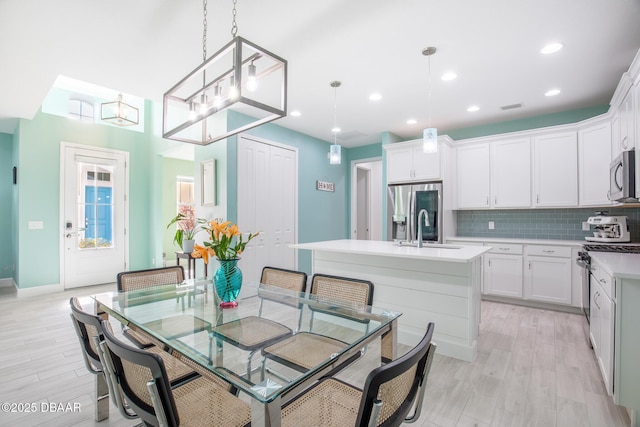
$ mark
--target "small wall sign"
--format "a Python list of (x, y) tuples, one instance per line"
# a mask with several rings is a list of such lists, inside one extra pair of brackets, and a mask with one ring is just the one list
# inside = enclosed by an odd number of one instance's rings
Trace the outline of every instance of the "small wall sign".
[(335, 183), (317, 180), (316, 183), (316, 189), (319, 191), (335, 192)]

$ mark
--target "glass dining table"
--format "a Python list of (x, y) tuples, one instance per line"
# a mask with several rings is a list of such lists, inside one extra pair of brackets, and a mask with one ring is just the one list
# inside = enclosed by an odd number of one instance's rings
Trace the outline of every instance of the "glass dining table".
[[(96, 313), (113, 317), (126, 326), (134, 327), (149, 334), (170, 348), (226, 381), (251, 399), (252, 426), (279, 426), (281, 417), (281, 407), (318, 379), (357, 358), (358, 354), (376, 340), (380, 340), (381, 363), (396, 359), (398, 319), (401, 313), (374, 306), (357, 305), (255, 283), (244, 283), (235, 309), (221, 309), (211, 279), (192, 279), (178, 284), (170, 284), (144, 289), (93, 295)], [(250, 317), (268, 319), (267, 326), (276, 323), (291, 330), (291, 334), (306, 331), (333, 338), (344, 343), (325, 358), (315, 358), (315, 366), (302, 371), (268, 360), (264, 364), (261, 347), (248, 349), (234, 341), (220, 338), (219, 330), (227, 324)], [(262, 322), (250, 322), (250, 327), (235, 329), (237, 333), (249, 340), (255, 340), (269, 332), (260, 330)], [(96, 400), (97, 413), (108, 414), (108, 400)], [(98, 374), (96, 388), (105, 387), (103, 376)], [(263, 346), (274, 345), (268, 341)]]

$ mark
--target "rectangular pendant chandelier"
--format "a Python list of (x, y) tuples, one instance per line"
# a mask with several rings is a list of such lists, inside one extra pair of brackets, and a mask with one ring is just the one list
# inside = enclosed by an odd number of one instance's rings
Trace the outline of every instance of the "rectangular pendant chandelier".
[(139, 122), (139, 110), (131, 105), (127, 104), (122, 100), (123, 96), (120, 93), (115, 101), (101, 104), (101, 120), (111, 123), (118, 126), (126, 126), (137, 125)]
[[(209, 58), (164, 94), (163, 103), (163, 138), (201, 145), (209, 144), (285, 116), (287, 109), (287, 61), (241, 37), (237, 36), (229, 43)], [(234, 112), (234, 117), (230, 118), (229, 112)]]

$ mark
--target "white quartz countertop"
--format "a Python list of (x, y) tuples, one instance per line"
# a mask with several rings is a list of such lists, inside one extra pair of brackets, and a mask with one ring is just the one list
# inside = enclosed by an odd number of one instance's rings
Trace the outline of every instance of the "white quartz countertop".
[(548, 239), (524, 239), (510, 238), (478, 237), (457, 237), (449, 237), (445, 238), (446, 241), (455, 244), (455, 242), (485, 242), (490, 243), (494, 242), (530, 245), (545, 245), (566, 246), (579, 247), (588, 242), (584, 240), (570, 240)]
[(599, 263), (605, 271), (614, 277), (618, 278), (640, 280), (640, 254), (615, 253), (609, 252), (589, 252), (589, 255)]
[(422, 249), (412, 246), (400, 246), (394, 242), (385, 241), (353, 240), (344, 239), (340, 240), (295, 244), (290, 245), (291, 248), (335, 252), (337, 252), (415, 259), (449, 262), (458, 262), (465, 263), (473, 260), (491, 249), (491, 246), (477, 246), (437, 245), (425, 243)]

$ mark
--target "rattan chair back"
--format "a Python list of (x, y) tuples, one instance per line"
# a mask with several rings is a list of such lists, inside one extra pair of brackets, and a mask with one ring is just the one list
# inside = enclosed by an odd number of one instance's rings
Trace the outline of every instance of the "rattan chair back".
[(97, 316), (84, 311), (77, 297), (72, 297), (69, 302), (71, 309), (71, 318), (77, 335), (79, 339), (86, 367), (92, 374), (99, 374), (103, 373), (103, 367), (99, 357), (95, 342), (94, 337), (98, 337), (101, 342), (102, 338), (102, 334), (101, 319)]
[[(371, 417), (378, 417), (376, 425), (381, 426), (398, 426), (406, 421), (414, 421), (420, 414), (426, 381), (436, 347), (432, 342), (434, 323), (429, 323), (426, 333), (417, 346), (401, 357), (372, 371), (368, 376), (365, 383), (356, 426), (368, 426)], [(406, 417), (415, 405), (416, 409), (412, 417)]]
[[(307, 274), (303, 272), (272, 267), (267, 266), (263, 268), (260, 283), (266, 285), (282, 288), (293, 292), (300, 293), (306, 292), (307, 278)], [(298, 306), (298, 303), (294, 300), (273, 299), (283, 304), (294, 306)], [(269, 299), (266, 293), (261, 294), (262, 299)]]
[(166, 369), (161, 357), (153, 353), (127, 345), (118, 339), (109, 330), (104, 330), (104, 339), (115, 375), (129, 405), (145, 424), (157, 426), (159, 422), (150, 392), (147, 383), (154, 382), (158, 392), (157, 396), (160, 401), (155, 403), (162, 406), (168, 425), (177, 427), (180, 423), (176, 405), (171, 390), (171, 385), (169, 381)]
[[(372, 282), (364, 280), (344, 277), (321, 274), (315, 274), (312, 279), (310, 294), (316, 296), (319, 301), (332, 301), (353, 306), (358, 308), (372, 304), (374, 287)], [(315, 311), (322, 311), (312, 307), (310, 308)], [(365, 319), (362, 323), (368, 323)]]
[(122, 272), (117, 275), (117, 287), (118, 291), (127, 291), (146, 288), (163, 285), (181, 283), (184, 281), (184, 270), (182, 266), (171, 266), (142, 270)]

